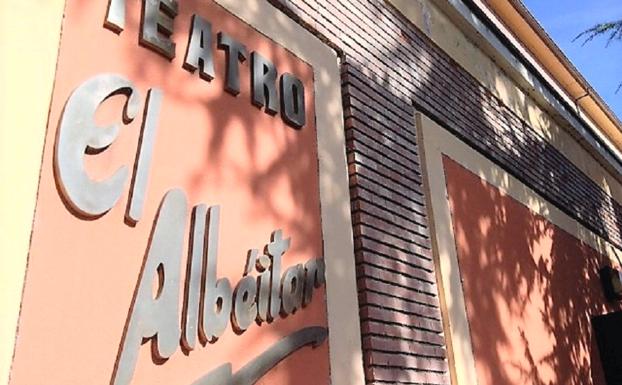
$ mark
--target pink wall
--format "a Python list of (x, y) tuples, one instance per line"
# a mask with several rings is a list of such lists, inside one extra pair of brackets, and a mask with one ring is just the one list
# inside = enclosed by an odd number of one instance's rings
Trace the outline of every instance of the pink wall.
[[(178, 186), (186, 192), (189, 204), (221, 205), (220, 242), (217, 277), (228, 277), (234, 286), (242, 277), (249, 248), (263, 249), (273, 230), (282, 229), (285, 237), (292, 237), (292, 246), (282, 259), (284, 268), (322, 256), (316, 134), (314, 119), (313, 72), (310, 66), (210, 1), (181, 0), (174, 33), (178, 54), (172, 62), (137, 44), (141, 2), (128, 1), (126, 29), (119, 36), (103, 27), (107, 2), (67, 1), (57, 74), (43, 159), (38, 199), (12, 375), (11, 385), (60, 384), (64, 385), (109, 384), (156, 211), (165, 192)], [(63, 108), (71, 92), (86, 79), (103, 72), (119, 73), (136, 84), (143, 102), (149, 87), (160, 87), (164, 93), (143, 217), (134, 228), (123, 223), (128, 188), (115, 207), (99, 219), (83, 220), (72, 214), (62, 202), (53, 171), (53, 148)], [(300, 131), (285, 125), (279, 115), (271, 116), (250, 104), (250, 59), (240, 66), (241, 92), (236, 98), (224, 92), (224, 51), (214, 51), (216, 78), (209, 83), (182, 68), (192, 13), (198, 13), (213, 23), (213, 34), (222, 30), (273, 62), (280, 72), (294, 73), (306, 86), (307, 125)], [(236, 335), (229, 326), (217, 343), (200, 346), (188, 355), (178, 350), (166, 363), (154, 363), (147, 344), (141, 347), (133, 384), (188, 384), (221, 364), (232, 361), (234, 372), (284, 336), (305, 326), (326, 326), (325, 294), (323, 287), (317, 290), (310, 306), (269, 325), (253, 325), (243, 335)], [(315, 349), (306, 348), (286, 359), (261, 380), (260, 384), (316, 384), (328, 382), (328, 342)], [(133, 165), (142, 118), (137, 118), (129, 126), (122, 126), (120, 135), (110, 148), (98, 155), (88, 157), (87, 170), (94, 179), (107, 177), (122, 164)], [(97, 116), (101, 124), (117, 121), (125, 98), (117, 95), (103, 105)], [(187, 247), (182, 256), (182, 280), (185, 270)], [(186, 223), (186, 247), (189, 229)]]
[(591, 317), (620, 309), (606, 304), (598, 275), (599, 268), (608, 263), (607, 259), (585, 244), (470, 172), (448, 157), (443, 157), (457, 249), (479, 385), (570, 384), (604, 384), (595, 341), (592, 336)]

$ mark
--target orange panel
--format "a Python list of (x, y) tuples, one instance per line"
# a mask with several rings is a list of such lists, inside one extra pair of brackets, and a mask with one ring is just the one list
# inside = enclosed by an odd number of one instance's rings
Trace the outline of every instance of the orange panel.
[(596, 343), (592, 336), (591, 317), (621, 308), (606, 303), (599, 279), (599, 268), (611, 262), (596, 251), (467, 170), (444, 155), (444, 164), (460, 269), (479, 385), (570, 384), (604, 384)]
[[(190, 207), (202, 203), (221, 206), (218, 277), (228, 277), (234, 287), (242, 277), (249, 249), (264, 249), (273, 230), (282, 229), (284, 236), (292, 238), (291, 247), (283, 257), (283, 269), (322, 255), (318, 170), (312, 67), (210, 1), (179, 0), (179, 14), (175, 20), (173, 40), (177, 43), (176, 58), (171, 61), (138, 44), (141, 1), (128, 1), (126, 28), (119, 36), (103, 27), (107, 2), (69, 0), (67, 5), (46, 142), (11, 384), (15, 385), (58, 384), (66, 385), (109, 384), (159, 203), (168, 190), (178, 187), (186, 192)], [(63, 109), (72, 91), (86, 80), (100, 73), (117, 73), (132, 81), (140, 92), (143, 107), (148, 88), (159, 87), (164, 93), (142, 219), (134, 227), (123, 222), (129, 189), (129, 180), (117, 205), (98, 219), (84, 220), (73, 214), (63, 203), (53, 169), (55, 141)], [(132, 384), (189, 384), (215, 367), (231, 361), (234, 372), (285, 336), (305, 326), (327, 326), (324, 287), (318, 288), (310, 305), (292, 315), (261, 326), (253, 325), (239, 336), (229, 326), (219, 340), (185, 354), (180, 348), (165, 362), (155, 362), (146, 343), (141, 347)], [(305, 87), (307, 125), (299, 131), (284, 124), (280, 116), (270, 116), (250, 103), (250, 58), (240, 65), (241, 93), (235, 97), (224, 91), (225, 54), (215, 48), (215, 33), (221, 30), (273, 62), (280, 73), (289, 72), (301, 79)], [(316, 349), (306, 347), (281, 362), (258, 383), (262, 384), (328, 384), (328, 347), (326, 341)], [(182, 68), (192, 15), (197, 13), (212, 22), (216, 79), (208, 82)], [(121, 165), (134, 165), (142, 116), (141, 112), (131, 124), (122, 126), (118, 139), (102, 153), (87, 156), (86, 168), (93, 179), (105, 179)], [(118, 95), (107, 100), (98, 111), (97, 120), (101, 125), (116, 122), (126, 97)], [(185, 272), (190, 224), (188, 220), (182, 257), (182, 281)], [(180, 299), (183, 293), (183, 280), (180, 284)]]

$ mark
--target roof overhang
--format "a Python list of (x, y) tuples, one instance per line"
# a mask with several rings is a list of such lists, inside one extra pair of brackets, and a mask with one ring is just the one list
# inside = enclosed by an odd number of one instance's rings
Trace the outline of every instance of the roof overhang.
[(542, 108), (573, 136), (617, 179), (622, 181), (622, 125), (597, 94), (549, 38), (545, 41), (546, 34), (520, 2), (516, 0), (435, 0), (434, 3), (487, 55), (527, 94), (533, 98)]
[(553, 41), (520, 0), (485, 0), (486, 4), (555, 80), (561, 87), (573, 100), (578, 107), (588, 116), (619, 150), (622, 150), (622, 124), (615, 114)]

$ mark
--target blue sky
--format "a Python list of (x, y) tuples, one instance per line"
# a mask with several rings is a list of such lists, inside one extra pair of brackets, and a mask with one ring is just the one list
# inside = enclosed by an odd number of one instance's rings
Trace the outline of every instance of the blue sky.
[(622, 0), (523, 0), (523, 2), (561, 49), (608, 104), (618, 117), (622, 118), (622, 89), (616, 94), (616, 90), (622, 81), (622, 41), (614, 41), (606, 48), (606, 38), (599, 38), (582, 46), (580, 41), (572, 42), (573, 38), (582, 31), (600, 22), (622, 19)]

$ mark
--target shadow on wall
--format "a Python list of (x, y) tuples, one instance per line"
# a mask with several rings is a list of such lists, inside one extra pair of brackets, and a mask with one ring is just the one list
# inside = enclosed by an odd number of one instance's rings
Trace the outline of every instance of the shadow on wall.
[[(602, 295), (593, 278), (604, 261), (585, 245), (577, 244), (568, 235), (540, 218), (522, 212), (507, 198), (502, 198), (490, 187), (477, 185), (460, 184), (450, 185), (455, 226), (465, 283), (468, 311), (485, 318), (487, 322), (471, 322), (473, 340), (483, 381), (498, 384), (582, 384), (590, 377), (591, 329), (589, 317), (603, 312), (606, 308), (600, 299)], [(381, 47), (371, 46), (363, 38), (341, 43), (346, 55), (346, 64), (356, 68), (371, 85), (387, 90), (402, 100), (414, 100), (416, 106), (439, 121), (450, 122), (452, 131), (475, 142), (478, 148), (492, 153), (498, 143), (503, 143), (501, 154), (496, 154), (515, 166), (510, 171), (518, 176), (538, 166), (539, 156), (527, 150), (535, 145), (544, 153), (544, 139), (529, 137), (522, 123), (512, 120), (510, 115), (499, 117), (489, 107), (499, 102), (441, 53), (427, 38), (377, 0), (357, 7), (364, 24), (361, 28), (355, 19), (343, 35), (364, 36), (358, 29), (368, 30), (384, 38)], [(167, 92), (165, 98), (180, 103), (200, 104), (206, 119), (214, 127), (227, 127), (233, 122), (243, 128), (244, 145), (237, 149), (253, 158), (258, 148), (256, 133), (262, 127), (256, 127), (247, 114), (221, 113), (232, 102), (201, 97), (179, 87), (179, 76), (165, 76), (167, 84), (161, 86), (180, 92)], [(253, 177), (244, 180), (251, 195), (268, 201), (264, 187), (283, 178), (294, 197), (303, 194), (306, 188), (306, 179), (299, 177), (314, 159), (299, 159), (300, 148), (287, 146), (270, 164), (252, 170)], [(207, 150), (190, 182), (199, 185), (205, 182), (205, 169), (215, 178), (225, 178), (239, 172), (233, 168), (230, 175), (218, 175), (220, 167), (213, 167), (228, 159), (222, 148), (230, 133), (224, 128), (206, 139)], [(277, 204), (268, 204), (266, 210), (254, 214), (270, 216), (303, 235), (314, 233), (313, 222), (301, 217), (284, 217)], [(133, 71), (125, 75), (134, 80), (147, 82), (172, 64), (165, 63), (154, 68), (146, 67), (138, 61)], [(399, 127), (395, 121), (387, 120), (383, 107), (373, 107), (370, 112), (378, 122)], [(408, 239), (400, 229), (388, 229), (384, 244), (392, 245), (392, 235)], [(128, 30), (136, 31), (139, 19), (135, 8), (127, 19)], [(285, 362), (283, 368), (289, 379), (286, 383), (299, 383), (297, 373), (288, 370)], [(346, 4), (330, 4), (345, 17), (351, 17)], [(178, 16), (177, 32), (187, 28), (189, 17)], [(282, 33), (289, 33), (289, 25), (275, 21), (275, 27)], [(550, 175), (549, 186), (558, 186), (562, 176)], [(403, 314), (393, 311), (393, 324), (402, 324)], [(142, 49), (136, 46), (137, 36), (133, 36), (130, 56)], [(172, 74), (184, 74), (177, 58)], [(179, 37), (177, 54), (180, 58), (185, 42)], [(388, 144), (396, 152), (403, 152), (403, 144)], [(403, 207), (410, 215), (426, 218), (409, 207)], [(417, 170), (420, 161), (404, 164)], [(325, 81), (325, 76), (316, 73), (315, 82)], [(408, 314), (409, 319), (421, 319), (421, 314)], [(215, 79), (208, 87), (222, 87)], [(470, 276), (483, 276), (487, 279), (469, 280)], [(80, 4), (87, 8), (91, 2), (81, 0)], [(192, 122), (178, 121), (179, 128)], [(154, 54), (149, 60), (163, 60)], [(404, 108), (402, 113), (411, 113), (412, 109)], [(412, 144), (409, 149), (416, 152), (416, 145)], [(222, 80), (222, 69), (216, 69)], [(191, 81), (201, 82), (197, 75)], [(249, 96), (243, 92), (237, 99)], [(414, 124), (408, 126), (415, 133)]]
[[(197, 137), (204, 141), (196, 146), (206, 149), (200, 153), (187, 152), (194, 169), (183, 182), (191, 205), (204, 202), (209, 205), (221, 203), (210, 192), (212, 187), (221, 186), (216, 196), (227, 196), (222, 186), (238, 186), (242, 195), (262, 203), (249, 209), (245, 218), (238, 218), (240, 223), (279, 223), (286, 236), (292, 236), (292, 248), (290, 254), (319, 256), (322, 250), (321, 223), (319, 216), (317, 141), (315, 129), (314, 92), (311, 86), (306, 88), (307, 124), (302, 130), (296, 130), (284, 124), (279, 114), (271, 116), (250, 104), (250, 57), (240, 65), (241, 93), (236, 97), (223, 92), (225, 76), (224, 52), (216, 49), (216, 32), (224, 31), (240, 41), (248, 44), (248, 52), (256, 50), (266, 57), (273, 58), (279, 73), (286, 70), (326, 86), (330, 76), (320, 70), (314, 71), (301, 60), (294, 60), (273, 45), (261, 43), (260, 39), (250, 37), (254, 33), (240, 29), (235, 18), (219, 18), (225, 11), (216, 4), (205, 5), (199, 0), (180, 2), (180, 14), (176, 17), (174, 39), (177, 44), (177, 55), (172, 63), (152, 51), (138, 45), (138, 32), (140, 24), (140, 2), (128, 1), (125, 30), (116, 38), (123, 39), (121, 56), (132, 59), (123, 64), (132, 66), (123, 75), (135, 82), (143, 95), (149, 86), (164, 89), (163, 109), (154, 156), (154, 172), (158, 165), (158, 151), (175, 147), (175, 136), (190, 132), (200, 132), (203, 127), (210, 127), (209, 134), (202, 132)], [(213, 39), (216, 78), (208, 82), (182, 68), (191, 18), (190, 9), (209, 10), (204, 16), (213, 22)], [(318, 383), (314, 376), (316, 367), (293, 355), (273, 370), (279, 382), (289, 384)], [(298, 324), (308, 323), (305, 308), (286, 320), (278, 319), (270, 326), (250, 327), (262, 330), (244, 338), (246, 344), (262, 343), (261, 333), (285, 336)], [(168, 119), (165, 114), (168, 106), (191, 106), (197, 112), (184, 118)], [(78, 0), (72, 12), (91, 16), (93, 7), (90, 1)], [(283, 34), (291, 34), (291, 24), (274, 19), (274, 29)], [(328, 363), (328, 351), (326, 344), (321, 348), (327, 362), (319, 362), (317, 366), (322, 373)], [(338, 109), (329, 109), (332, 121), (344, 120)], [(226, 218), (233, 202), (222, 205), (222, 216)], [(325, 291), (318, 291), (314, 300), (323, 305)], [(325, 312), (320, 305), (311, 310), (322, 315), (321, 322), (325, 321)], [(347, 209), (331, 213), (350, 219)], [(218, 349), (219, 342), (199, 348), (206, 350)], [(289, 199), (282, 201), (274, 193), (276, 188)], [(122, 134), (135, 135), (137, 131), (124, 127)], [(221, 251), (220, 265), (230, 256)], [(339, 202), (328, 202), (327, 207), (338, 207)], [(328, 169), (327, 173), (342, 173), (340, 169)], [(283, 266), (287, 267), (293, 263), (284, 259)], [(240, 259), (238, 264), (242, 270), (244, 260)], [(336, 193), (331, 196), (339, 200), (340, 194)], [(339, 271), (344, 277), (350, 272)], [(148, 194), (159, 195), (151, 189)], [(287, 324), (285, 329), (278, 324)], [(269, 383), (261, 380), (257, 384)], [(206, 367), (205, 372), (214, 368)]]
[[(605, 303), (598, 277), (598, 269), (610, 261), (567, 233), (481, 182), (479, 178), (473, 181), (461, 176), (450, 184), (451, 200), (465, 291), (480, 384), (587, 384), (604, 384), (592, 331), (590, 317), (619, 308)], [(615, 243), (618, 223), (610, 223), (603, 213), (611, 210), (611, 198), (591, 182), (586, 190), (577, 169), (565, 167), (566, 159), (492, 95), (437, 49), (421, 49), (420, 44), (433, 44), (411, 28), (394, 29), (388, 49), (374, 52), (374, 60), (360, 64), (354, 61), (353, 66), (360, 67), (378, 86), (412, 98), (416, 107), (509, 171), (547, 197), (556, 196), (554, 203), (564, 211), (582, 217), (600, 236), (612, 236)], [(570, 199), (563, 191), (574, 191), (579, 198)]]
[(445, 156), (444, 161), (452, 218), (478, 377), (481, 385), (492, 384), (527, 384), (542, 385), (565, 384), (605, 384), (592, 329), (591, 317), (621, 309), (605, 301), (598, 274), (600, 268), (611, 263), (608, 259), (577, 239), (498, 190)]

